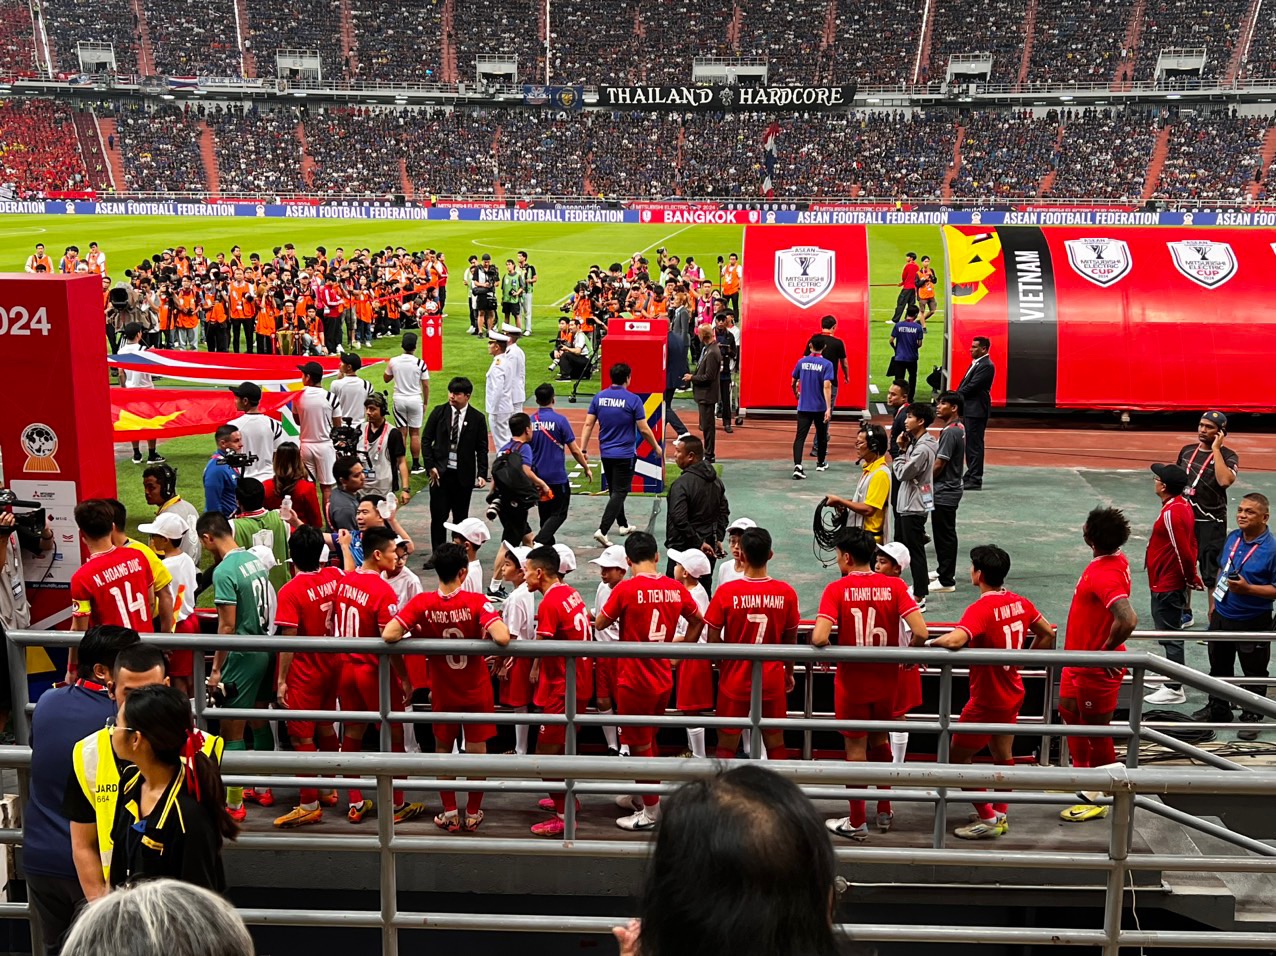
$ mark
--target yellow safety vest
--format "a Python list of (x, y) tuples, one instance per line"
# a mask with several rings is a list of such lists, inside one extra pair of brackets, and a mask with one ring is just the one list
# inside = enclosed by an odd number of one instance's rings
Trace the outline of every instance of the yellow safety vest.
[[(110, 885), (110, 866), (113, 850), (112, 834), (119, 792), (120, 771), (111, 743), (111, 729), (105, 728), (86, 737), (77, 743), (73, 752), (73, 765), (75, 776), (86, 798), (93, 804), (95, 812), (99, 854), (106, 883)], [(223, 738), (213, 735), (205, 735), (202, 748), (203, 753), (220, 763), (224, 746)]]

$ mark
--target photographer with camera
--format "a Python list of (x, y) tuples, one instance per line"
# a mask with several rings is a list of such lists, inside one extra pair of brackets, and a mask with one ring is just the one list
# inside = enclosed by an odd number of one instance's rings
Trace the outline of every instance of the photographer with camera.
[(484, 253), (479, 263), (470, 268), (470, 284), (475, 303), (476, 319), (476, 335), (485, 336), (496, 327), (497, 290), (500, 285), (500, 276), (489, 254)]
[(203, 482), (205, 493), (205, 512), (219, 512), (225, 515), (233, 515), (237, 508), (235, 493), (240, 475), (227, 456), (242, 455), (243, 448), (241, 434), (237, 426), (226, 423), (215, 431), (216, 451), (207, 462), (203, 475)]

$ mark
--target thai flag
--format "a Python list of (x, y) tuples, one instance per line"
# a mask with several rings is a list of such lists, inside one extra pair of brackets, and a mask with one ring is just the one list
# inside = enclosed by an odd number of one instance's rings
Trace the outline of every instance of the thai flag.
[(198, 76), (169, 76), (167, 79), (167, 84), (170, 89), (178, 89), (185, 90), (198, 88), (200, 84)]
[(761, 193), (765, 198), (770, 199), (774, 197), (773, 179), (777, 158), (777, 139), (781, 129), (777, 121), (772, 121), (765, 131), (762, 140), (764, 173), (761, 188)]

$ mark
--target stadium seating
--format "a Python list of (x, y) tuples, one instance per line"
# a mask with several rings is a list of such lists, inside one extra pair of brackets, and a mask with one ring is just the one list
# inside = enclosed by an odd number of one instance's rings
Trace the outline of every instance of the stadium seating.
[(492, 147), (501, 118), (499, 114), (477, 110), (465, 112), (459, 111), (415, 112), (405, 127), (403, 146), (408, 175), (418, 195), (491, 195), (497, 178), (497, 169)]
[(1206, 115), (1181, 115), (1171, 128), (1168, 153), (1154, 194), (1154, 198), (1237, 201), (1247, 197), (1260, 167), (1264, 137), (1270, 121), (1266, 118), (1249, 116), (1239, 117), (1220, 112)]
[(499, 177), (508, 196), (578, 195), (583, 190), (585, 155), (580, 146), (581, 123), (574, 119), (557, 119), (553, 113), (536, 111), (514, 111), (501, 117), (497, 153)]
[(318, 52), (324, 79), (341, 80), (346, 74), (341, 55), (341, 19), (340, 0), (315, 0), (309, 3), (298, 0), (279, 0), (279, 2), (246, 4), (251, 47), (256, 61), (258, 76), (277, 76), (276, 52), (283, 47)]
[(587, 118), (586, 146), (590, 161), (589, 179), (594, 192), (607, 196), (667, 197), (675, 195), (679, 131), (680, 124), (672, 114), (614, 114), (598, 113)]
[(127, 75), (138, 71), (137, 51), (139, 43), (138, 25), (129, 0), (43, 0), (42, 7), (55, 68), (57, 72), (74, 73), (81, 70), (76, 48), (79, 42), (112, 43), (118, 71)]
[[(834, 42), (830, 58), (830, 66), (824, 78), (830, 82), (843, 83), (854, 80), (862, 86), (905, 84), (911, 82), (920, 40), (921, 16), (901, 16), (899, 8), (886, 0), (862, 0), (858, 3), (838, 2), (837, 7)], [(872, 24), (872, 30), (865, 30), (865, 24)]]
[(1103, 85), (1112, 80), (1121, 61), (1125, 26), (1132, 14), (1136, 0), (1087, 0), (1073, 3), (1039, 3), (1037, 7), (1028, 75), (1029, 82), (1069, 83)]
[[(762, 139), (770, 120), (761, 115), (745, 114), (729, 114), (719, 119), (705, 114), (688, 114), (683, 120), (683, 137), (679, 167), (678, 192), (682, 195), (752, 198), (758, 196), (762, 177)], [(785, 179), (778, 164), (774, 183), (777, 193), (781, 192)]]
[(803, 175), (794, 177), (784, 191), (791, 195), (846, 195), (852, 193), (865, 196), (933, 199), (941, 197), (944, 177), (951, 163), (956, 133), (954, 115), (946, 112), (902, 112), (857, 114), (844, 121), (845, 133), (829, 135), (827, 123), (818, 119), (806, 120), (796, 128), (802, 139), (786, 135), (781, 139), (784, 158), (805, 149), (807, 158)]
[(35, 99), (22, 101), (13, 100), (0, 102), (0, 182), (13, 185), (19, 196), (32, 196), (51, 191), (76, 190), (86, 188), (86, 170), (79, 151), (72, 110), (68, 105), (54, 100)]
[(181, 193), (207, 190), (207, 181), (199, 144), (199, 115), (169, 103), (149, 112), (141, 105), (130, 103), (113, 105), (116, 124), (116, 138), (124, 166), (125, 182), (121, 187), (131, 191)]
[(284, 109), (265, 112), (239, 107), (224, 112), (219, 107), (207, 115), (206, 120), (216, 136), (216, 150), (220, 192), (224, 195), (258, 196), (264, 193), (304, 193), (308, 188), (302, 176), (301, 150), (297, 135), (298, 117), (295, 110)]
[(999, 112), (981, 111), (973, 113), (964, 124), (966, 131), (962, 149), (962, 165), (952, 185), (953, 195), (963, 197), (1032, 197), (1037, 196), (1042, 179), (1054, 165), (1058, 134), (1058, 119), (1035, 118), (1028, 112)]
[[(639, 28), (661, 32), (667, 29), (667, 22), (640, 22), (637, 17), (638, 5), (632, 0), (555, 0), (551, 9), (551, 83), (560, 84), (631, 85), (643, 82), (645, 75), (664, 76), (666, 67), (662, 56), (636, 56), (635, 51), (641, 49), (644, 39), (636, 32)], [(673, 57), (670, 67), (682, 71), (679, 77), (669, 76), (670, 81), (684, 82), (690, 78), (690, 68), (682, 58)], [(663, 5), (658, 2), (654, 7), (663, 10)]]
[(944, 80), (950, 56), (957, 54), (989, 53), (993, 58), (990, 80), (997, 83), (1014, 83), (1018, 78), (1023, 54), (1026, 4), (1012, 0), (936, 0), (929, 57), (924, 80), (936, 82)]
[[(637, 38), (626, 54), (634, 59), (644, 59), (646, 64), (646, 82), (652, 84), (687, 84), (692, 78), (691, 61), (693, 56), (712, 57), (736, 56), (743, 52), (731, 39), (736, 8), (733, 0), (653, 0), (642, 4), (641, 25), (645, 35)], [(651, 49), (654, 54), (647, 56), (634, 56), (633, 49)]]
[(825, 0), (753, 0), (744, 10), (741, 20), (739, 47), (742, 55), (764, 57), (768, 62), (768, 82), (811, 83), (815, 78), (820, 58), (820, 47), (829, 5)]
[(475, 67), (477, 55), (499, 54), (518, 57), (518, 81), (528, 83), (542, 82), (544, 75), (543, 47), (536, 7), (511, 0), (467, 0), (458, 6), (452, 35), (459, 81), (473, 82), (476, 76)]
[(329, 108), (325, 111), (312, 111), (304, 120), (309, 155), (314, 159), (311, 189), (317, 193), (348, 193), (386, 195), (402, 191), (400, 164), (408, 150), (407, 142), (420, 114), (370, 110)]
[(33, 75), (35, 66), (31, 11), (27, 3), (16, 0), (1, 0), (0, 5), (0, 71), (22, 75)]
[(1123, 111), (1090, 109), (1064, 112), (1063, 135), (1057, 172), (1049, 195), (1053, 197), (1085, 197), (1095, 199), (1138, 199), (1141, 195), (1149, 161), (1157, 138), (1158, 122), (1156, 113), (1133, 109)]
[(155, 0), (143, 0), (142, 7), (146, 18), (155, 70), (158, 74), (178, 76), (242, 76), (242, 64), (231, 4), (226, 5), (227, 16), (214, 16), (207, 7), (199, 5), (170, 4)]
[(390, 0), (360, 0), (351, 4), (351, 16), (357, 48), (358, 77), (362, 79), (421, 83), (439, 81), (441, 48), (438, 38), (442, 30), (442, 3), (433, 2), (414, 6), (410, 17), (405, 16), (403, 4)]
[(1158, 55), (1163, 48), (1204, 48), (1206, 52), (1206, 78), (1222, 79), (1228, 65), (1242, 25), (1250, 5), (1249, 0), (1147, 0), (1139, 43), (1136, 70), (1136, 79), (1153, 79)]

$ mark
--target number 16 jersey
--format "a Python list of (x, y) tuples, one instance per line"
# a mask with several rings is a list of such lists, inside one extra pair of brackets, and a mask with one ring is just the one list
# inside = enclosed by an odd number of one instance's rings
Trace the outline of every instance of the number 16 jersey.
[[(827, 586), (820, 601), (818, 617), (831, 621), (837, 628), (835, 642), (841, 647), (897, 647), (901, 619), (920, 608), (902, 579), (873, 572), (853, 572)], [(894, 700), (900, 665), (893, 663), (843, 661), (838, 662), (836, 680), (840, 692), (859, 702)]]

